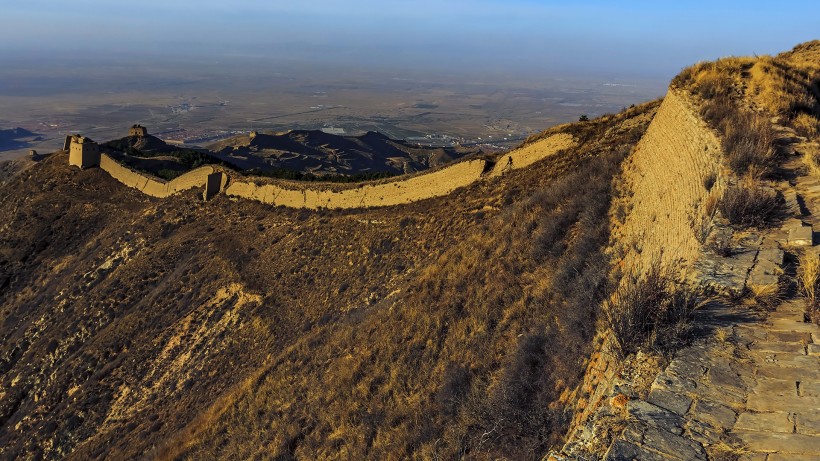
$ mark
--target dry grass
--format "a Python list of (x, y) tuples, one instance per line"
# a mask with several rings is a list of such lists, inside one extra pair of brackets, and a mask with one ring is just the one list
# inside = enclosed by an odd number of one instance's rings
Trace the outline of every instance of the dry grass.
[(720, 196), (714, 193), (710, 193), (706, 199), (702, 206), (696, 206), (689, 217), (689, 222), (696, 238), (701, 245), (707, 244), (714, 228), (714, 219), (717, 213)]
[(763, 186), (752, 176), (747, 175), (735, 184), (728, 187), (725, 191), (717, 206), (722, 215), (733, 225), (743, 227), (763, 227), (772, 221), (778, 214), (780, 201), (776, 192), (770, 188)]
[[(810, 137), (816, 136), (820, 115), (818, 83), (820, 76), (820, 57), (814, 48), (820, 48), (818, 41), (774, 57), (766, 56), (760, 57), (750, 70), (749, 87), (748, 91), (751, 98), (758, 106), (766, 108), (769, 113), (779, 117), (796, 129), (799, 134)], [(816, 59), (809, 59), (813, 55)]]
[(820, 295), (820, 257), (815, 253), (810, 251), (806, 251), (799, 256), (798, 261), (797, 277), (799, 290), (806, 300), (806, 312), (808, 317), (817, 323), (820, 323), (820, 299), (818, 298)]
[[(776, 117), (803, 136), (816, 137), (820, 127), (820, 40), (796, 46), (794, 50), (774, 57), (744, 58), (731, 57), (708, 63), (700, 63), (683, 70), (673, 81), (673, 86), (686, 89), (701, 99), (701, 114), (721, 135), (727, 163), (736, 174), (761, 177), (773, 174), (782, 154), (770, 121), (770, 117)], [(813, 159), (807, 159), (810, 167), (818, 163)]]
[(691, 320), (695, 310), (701, 305), (702, 292), (678, 281), (669, 268), (663, 268), (657, 259), (645, 273), (633, 274), (625, 277), (606, 305), (604, 311), (606, 321), (613, 334), (619, 356), (626, 357), (645, 347), (657, 353), (668, 354), (678, 349), (688, 341), (691, 328)]
[(816, 117), (807, 113), (801, 113), (796, 116), (792, 122), (795, 129), (801, 135), (811, 138), (817, 137), (820, 132), (820, 120)]
[(810, 172), (814, 175), (820, 175), (820, 152), (815, 152), (813, 153), (806, 153), (803, 157), (803, 162), (808, 168)]
[(734, 333), (731, 327), (726, 328), (718, 328), (715, 333), (715, 339), (720, 343), (726, 343), (732, 341), (734, 338)]
[(748, 287), (751, 298), (750, 299), (755, 305), (768, 310), (773, 310), (783, 301), (784, 297), (783, 289), (779, 283), (774, 284), (762, 285), (750, 284)]
[(717, 443), (707, 446), (707, 452), (711, 460), (716, 461), (736, 461), (740, 460), (742, 456), (753, 453), (740, 442), (732, 440), (730, 441), (722, 440)]
[[(379, 459), (396, 458), (437, 459), (480, 458), (537, 459), (564, 436), (569, 410), (560, 403), (561, 393), (578, 385), (594, 334), (601, 299), (605, 298), (609, 265), (604, 250), (609, 240), (609, 202), (612, 181), (625, 154), (623, 146), (639, 136), (627, 129), (611, 139), (601, 136), (612, 128), (618, 117), (586, 122), (578, 138), (589, 140), (573, 153), (550, 158), (542, 170), (525, 169), (511, 173), (498, 181), (507, 184), (498, 204), (503, 210), (464, 230), (402, 283), (399, 295), (307, 329), (287, 350), (276, 352), (252, 388), (239, 388), (224, 411), (214, 411), (168, 441), (167, 459), (250, 458), (254, 457)], [(384, 259), (392, 253), (379, 250)]]

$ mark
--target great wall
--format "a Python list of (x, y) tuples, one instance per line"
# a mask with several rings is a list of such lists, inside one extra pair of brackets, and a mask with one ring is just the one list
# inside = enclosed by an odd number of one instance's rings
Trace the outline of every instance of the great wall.
[[(561, 397), (574, 414), (566, 447), (545, 457), (552, 460), (591, 459), (628, 460), (710, 459), (709, 450), (732, 443), (743, 444), (748, 460), (820, 459), (820, 420), (816, 417), (820, 402), (816, 384), (820, 367), (820, 328), (802, 322), (799, 308), (791, 301), (769, 315), (748, 313), (749, 309), (738, 305), (715, 304), (699, 311), (697, 322), (704, 333), (695, 344), (681, 351), (664, 369), (653, 375), (646, 393), (635, 389), (615, 356), (609, 353), (612, 341), (604, 332), (596, 338), (596, 349), (588, 361), (582, 385)], [(717, 291), (737, 295), (748, 288), (776, 285), (784, 269), (784, 248), (812, 247), (812, 211), (820, 212), (820, 201), (798, 205), (798, 197), (810, 197), (820, 187), (803, 179), (795, 185), (785, 181), (768, 185), (785, 196), (791, 218), (781, 228), (747, 236), (731, 256), (719, 256), (704, 249), (705, 234), (726, 231), (727, 227), (712, 221), (706, 208), (735, 179), (722, 164), (721, 140), (699, 115), (695, 102), (685, 93), (670, 89), (643, 138), (625, 163), (620, 185), (622, 199), (613, 205), (613, 237), (625, 267), (642, 268), (658, 259)], [(164, 197), (191, 188), (204, 187), (207, 198), (218, 193), (291, 208), (359, 208), (393, 206), (446, 195), (475, 182), (502, 175), (507, 169), (522, 168), (576, 145), (571, 135), (562, 132), (501, 156), (494, 164), (482, 159), (464, 161), (404, 179), (359, 185), (304, 184), (260, 178), (238, 177), (218, 167), (203, 167), (166, 182), (127, 168), (105, 154), (84, 155), (79, 138), (71, 142), (71, 164), (83, 167), (98, 166), (122, 183), (154, 197)], [(601, 457), (586, 458), (589, 447), (599, 443), (612, 418), (624, 422)], [(697, 222), (698, 216), (707, 216), (707, 222)]]
[(539, 160), (574, 146), (573, 136), (563, 133), (559, 133), (506, 154), (494, 167), (487, 160), (479, 159), (461, 161), (430, 172), (424, 172), (404, 179), (356, 185), (343, 185), (315, 183), (310, 184), (257, 177), (242, 177), (221, 167), (204, 166), (185, 173), (169, 182), (126, 167), (107, 154), (101, 153), (98, 145), (87, 138), (77, 135), (67, 137), (65, 147), (70, 152), (69, 163), (82, 168), (98, 167), (126, 186), (134, 188), (153, 197), (163, 198), (179, 192), (197, 187), (203, 187), (205, 197), (210, 198), (223, 191), (227, 196), (249, 199), (276, 206), (313, 209), (323, 208), (334, 209), (367, 208), (399, 205), (450, 194), (456, 189), (470, 185), (484, 178), (501, 176), (505, 171), (526, 167)]
[[(812, 229), (820, 222), (819, 182), (806, 174), (800, 157), (818, 153), (818, 145), (796, 135), (793, 129), (775, 125), (781, 147), (792, 156), (781, 165), (785, 176), (794, 180), (769, 181), (763, 186), (776, 191), (785, 199), (785, 215), (781, 226), (740, 235), (730, 257), (713, 253), (704, 244), (708, 236), (732, 231), (726, 223), (713, 219), (704, 208), (711, 198), (717, 198), (736, 178), (721, 163), (723, 153), (719, 138), (700, 116), (695, 102), (686, 94), (670, 89), (645, 135), (624, 165), (623, 200), (613, 205), (613, 242), (620, 245), (622, 269), (642, 269), (657, 260), (676, 268), (694, 282), (728, 296), (728, 302), (709, 302), (696, 312), (697, 340), (642, 384), (633, 366), (640, 358), (625, 366), (614, 353), (610, 333), (599, 333), (581, 386), (561, 397), (575, 411), (564, 449), (546, 455), (544, 460), (692, 460), (729, 459), (771, 461), (820, 459), (820, 390), (816, 385), (820, 368), (820, 327), (804, 320), (802, 299), (784, 300), (771, 312), (756, 311), (738, 301), (743, 294), (776, 290), (788, 270), (785, 252), (818, 254)], [(696, 216), (707, 216), (707, 222), (697, 222)], [(619, 226), (617, 214), (625, 214)]]

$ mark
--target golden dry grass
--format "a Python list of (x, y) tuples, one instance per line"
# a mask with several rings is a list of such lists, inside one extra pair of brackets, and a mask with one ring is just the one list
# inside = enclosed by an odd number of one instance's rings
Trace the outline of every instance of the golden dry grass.
[[(728, 164), (737, 174), (770, 175), (782, 154), (775, 142), (776, 137), (770, 118), (776, 117), (779, 122), (794, 129), (800, 135), (811, 138), (816, 137), (820, 127), (820, 40), (796, 46), (793, 50), (779, 55), (748, 58), (728, 57), (709, 63), (700, 63), (683, 70), (673, 81), (673, 86), (687, 89), (701, 100), (703, 117), (722, 135)], [(809, 157), (806, 162), (812, 170), (817, 170), (817, 160)]]
[(806, 251), (799, 255), (798, 262), (799, 265), (797, 271), (798, 287), (801, 293), (805, 297), (806, 303), (806, 312), (809, 318), (816, 322), (820, 319), (818, 312), (820, 303), (818, 299), (820, 283), (820, 258), (817, 253), (810, 251)]
[[(237, 387), (164, 445), (162, 459), (283, 457), (357, 459), (409, 458), (422, 459), (486, 456), (527, 459), (559, 442), (566, 428), (566, 410), (559, 397), (580, 382), (584, 357), (594, 336), (597, 306), (606, 284), (609, 264), (602, 252), (608, 241), (609, 188), (629, 143), (638, 138), (634, 130), (644, 130), (649, 119), (621, 131), (613, 130), (626, 114), (586, 123), (578, 137), (587, 142), (573, 153), (549, 159), (550, 173), (536, 175), (539, 184), (530, 197), (507, 202), (498, 216), (462, 233), (457, 242), (423, 266), (391, 301), (378, 304), (348, 321), (338, 321), (307, 333), (290, 348), (276, 355), (250, 387)], [(526, 169), (502, 177), (519, 188)]]
[(783, 290), (779, 283), (762, 285), (755, 284), (751, 284), (748, 286), (751, 296), (750, 301), (756, 305), (766, 309), (773, 309), (783, 301)]

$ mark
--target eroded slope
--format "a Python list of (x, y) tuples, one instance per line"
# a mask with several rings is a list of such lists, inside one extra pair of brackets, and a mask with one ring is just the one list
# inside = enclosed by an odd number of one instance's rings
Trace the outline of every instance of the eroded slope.
[(0, 196), (0, 312), (1, 448), (3, 457), (94, 458), (212, 457), (385, 458), (492, 454), (517, 458), (538, 457), (565, 432), (560, 392), (575, 385), (594, 330), (596, 306), (604, 282), (610, 184), (621, 160), (645, 130), (656, 104), (563, 129), (580, 142), (575, 148), (525, 168), (459, 189), (448, 196), (396, 207), (343, 211), (290, 210), (222, 196), (205, 203), (192, 191), (157, 200), (123, 186), (102, 171), (69, 168), (64, 155), (54, 155), (10, 182)]

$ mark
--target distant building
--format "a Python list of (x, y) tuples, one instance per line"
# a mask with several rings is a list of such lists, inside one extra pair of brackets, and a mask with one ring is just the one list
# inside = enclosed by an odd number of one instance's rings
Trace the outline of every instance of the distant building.
[(89, 138), (79, 135), (74, 135), (67, 138), (70, 142), (69, 149), (69, 164), (79, 167), (83, 169), (100, 165), (101, 153), (99, 145)]
[(142, 126), (138, 124), (132, 126), (129, 130), (129, 136), (132, 136), (143, 137), (148, 135), (147, 128)]

